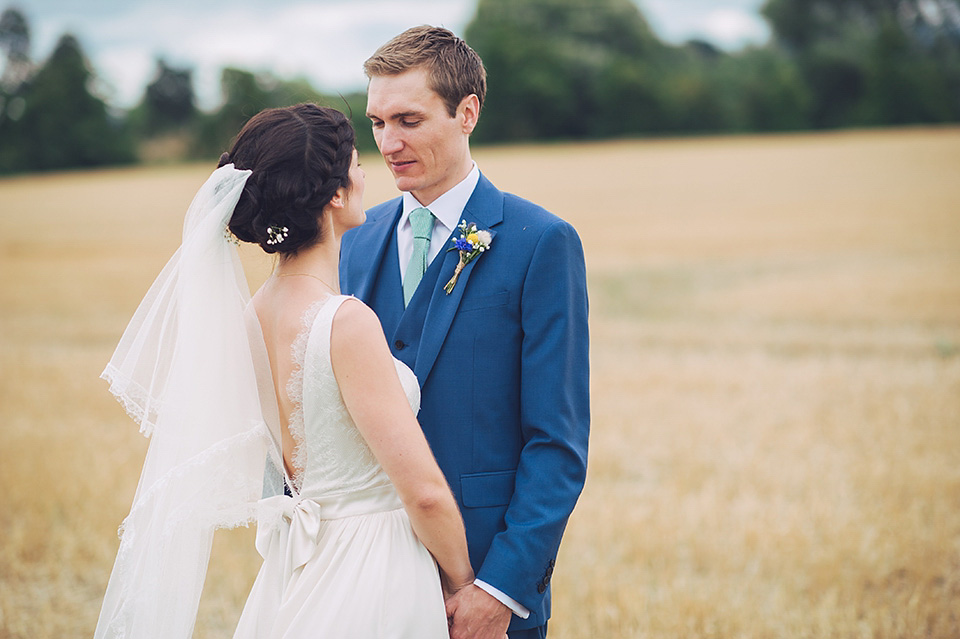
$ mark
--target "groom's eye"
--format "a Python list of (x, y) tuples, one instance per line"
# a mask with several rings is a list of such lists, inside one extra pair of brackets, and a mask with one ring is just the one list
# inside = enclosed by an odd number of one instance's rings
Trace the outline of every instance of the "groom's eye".
[(419, 125), (422, 121), (423, 120), (401, 120), (401, 122), (402, 126), (409, 127), (415, 127)]

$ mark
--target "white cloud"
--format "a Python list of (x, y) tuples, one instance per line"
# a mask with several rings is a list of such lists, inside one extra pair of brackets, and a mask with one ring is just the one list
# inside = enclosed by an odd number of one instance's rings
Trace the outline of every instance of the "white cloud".
[(658, 35), (667, 42), (680, 43), (693, 38), (705, 39), (722, 48), (733, 50), (749, 43), (761, 43), (769, 37), (769, 29), (758, 12), (765, 0), (636, 0)]
[(155, 68), (155, 60), (149, 52), (140, 47), (127, 45), (106, 50), (97, 59), (94, 64), (99, 82), (99, 91), (111, 104), (129, 106), (139, 101), (146, 85), (152, 78)]
[(730, 8), (715, 10), (704, 16), (701, 27), (707, 39), (724, 48), (737, 48), (748, 42), (760, 42), (767, 36), (767, 27), (758, 16), (739, 9)]

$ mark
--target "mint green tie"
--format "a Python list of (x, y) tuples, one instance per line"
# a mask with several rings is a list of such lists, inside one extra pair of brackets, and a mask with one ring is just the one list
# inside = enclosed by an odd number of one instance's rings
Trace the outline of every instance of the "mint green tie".
[(413, 233), (413, 250), (405, 273), (403, 282), (404, 304), (407, 305), (415, 292), (426, 270), (428, 262), (428, 254), (434, 223), (434, 216), (429, 209), (421, 207), (410, 211), (409, 218)]

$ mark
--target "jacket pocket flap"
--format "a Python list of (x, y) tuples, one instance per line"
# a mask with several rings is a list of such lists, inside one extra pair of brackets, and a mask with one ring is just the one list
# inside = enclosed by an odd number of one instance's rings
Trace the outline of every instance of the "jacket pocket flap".
[(509, 291), (502, 291), (491, 295), (474, 298), (467, 298), (463, 299), (458, 309), (458, 312), (466, 312), (466, 311), (503, 306), (509, 302)]
[(516, 476), (516, 470), (502, 471), (461, 475), (461, 497), (464, 506), (474, 508), (501, 506), (508, 505), (513, 495)]

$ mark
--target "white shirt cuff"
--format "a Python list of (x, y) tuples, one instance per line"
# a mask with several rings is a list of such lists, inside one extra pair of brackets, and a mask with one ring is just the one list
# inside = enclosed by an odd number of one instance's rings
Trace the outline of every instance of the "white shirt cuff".
[(481, 580), (475, 579), (474, 584), (495, 598), (509, 608), (514, 614), (523, 619), (529, 618), (529, 610), (513, 599), (501, 591)]

